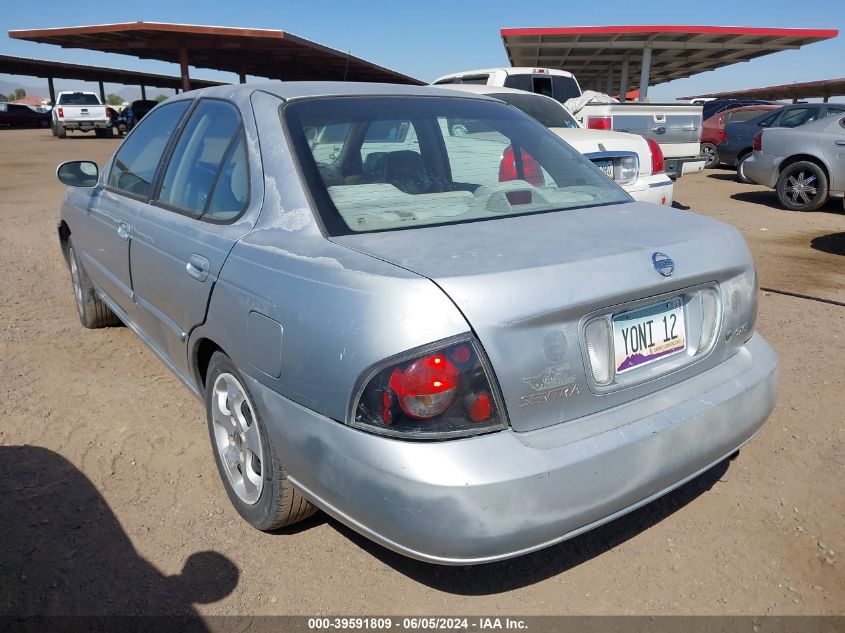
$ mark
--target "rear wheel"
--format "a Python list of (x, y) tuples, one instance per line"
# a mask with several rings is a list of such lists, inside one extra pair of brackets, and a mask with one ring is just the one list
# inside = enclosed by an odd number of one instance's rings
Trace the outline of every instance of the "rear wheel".
[(55, 136), (62, 139), (66, 138), (67, 134), (67, 133), (65, 129), (62, 124), (57, 122), (55, 126)]
[(78, 258), (73, 245), (69, 237), (68, 244), (68, 259), (74, 296), (81, 323), (86, 328), (92, 329), (121, 324), (120, 321), (102, 300), (97, 296), (89, 278), (82, 264)]
[(718, 153), (715, 145), (711, 143), (706, 142), (701, 144), (701, 154), (705, 159), (705, 168), (712, 168), (718, 166), (719, 162)]
[(207, 374), (205, 399), (209, 432), (218, 471), (230, 501), (241, 516), (258, 530), (272, 530), (295, 523), (312, 515), (317, 509), (293, 488), (281, 463), (263, 422), (254, 405), (240, 373), (230, 358), (221, 352), (215, 352), (211, 359)]
[(753, 184), (753, 182), (746, 177), (744, 171), (744, 165), (746, 161), (751, 155), (751, 153), (746, 153), (739, 158), (737, 166), (737, 177), (740, 182), (748, 184)]
[(799, 211), (811, 211), (820, 208), (828, 198), (828, 180), (823, 170), (817, 165), (808, 161), (801, 161), (792, 164), (783, 169), (778, 179), (776, 190), (778, 198), (782, 205), (789, 209)]

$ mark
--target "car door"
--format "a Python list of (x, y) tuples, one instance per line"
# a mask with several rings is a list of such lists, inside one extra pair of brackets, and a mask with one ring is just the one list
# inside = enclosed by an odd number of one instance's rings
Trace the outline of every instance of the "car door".
[[(187, 338), (192, 329), (204, 321), (210, 293), (226, 258), (235, 242), (252, 228), (250, 224), (237, 221), (249, 203), (249, 176), (246, 141), (240, 112), (232, 103), (217, 99), (201, 99), (191, 112), (170, 152), (153, 200), (140, 209), (134, 219), (132, 248), (130, 254), (133, 292), (138, 308), (141, 327), (157, 349), (166, 356), (178, 371), (188, 375)], [(146, 125), (146, 118), (139, 126)]]
[(132, 296), (129, 262), (132, 217), (147, 200), (152, 192), (152, 183), (167, 144), (191, 102), (179, 100), (158, 110), (121, 145), (114, 157), (104, 185), (98, 185), (93, 192), (81, 225), (71, 227), (75, 249), (81, 258), (86, 271), (96, 286), (124, 311), (129, 319), (134, 321), (134, 307)]
[(828, 107), (828, 115), (835, 119), (829, 123), (820, 137), (821, 148), (830, 168), (830, 191), (845, 191), (845, 107), (838, 112), (831, 112), (832, 108)]

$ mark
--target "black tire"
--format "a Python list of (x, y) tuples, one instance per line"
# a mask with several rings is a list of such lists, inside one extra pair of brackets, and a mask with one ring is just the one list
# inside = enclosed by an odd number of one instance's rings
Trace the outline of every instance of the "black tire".
[(712, 168), (717, 167), (720, 163), (716, 146), (710, 142), (701, 143), (700, 152), (705, 159), (705, 168)]
[(67, 132), (61, 123), (56, 123), (55, 129), (55, 133), (56, 137), (62, 139), (66, 138), (67, 134)]
[(74, 299), (81, 324), (86, 328), (93, 329), (117, 325), (121, 323), (118, 318), (97, 295), (85, 270), (74, 249), (72, 242), (69, 237), (67, 247), (68, 261), (71, 277)]
[(738, 181), (747, 184), (755, 184), (750, 180), (744, 175), (743, 167), (744, 162), (752, 155), (750, 151), (740, 157), (737, 164), (737, 177)]
[(50, 126), (52, 135), (55, 137), (57, 136), (56, 128), (55, 124), (50, 123), (52, 124)]
[(827, 201), (829, 184), (827, 177), (823, 169), (814, 163), (807, 161), (800, 161), (789, 165), (782, 170), (776, 185), (777, 196), (781, 204), (788, 209), (796, 211), (812, 211), (818, 209)]
[[(208, 429), (215, 461), (221, 481), (232, 504), (240, 515), (255, 528), (264, 531), (273, 530), (296, 523), (312, 515), (317, 509), (293, 487), (270, 439), (261, 417), (254, 405), (242, 376), (230, 358), (221, 352), (215, 352), (210, 361), (207, 373), (205, 395)], [(220, 397), (215, 388), (218, 383), (224, 384), (230, 378), (234, 379), (246, 399), (240, 406), (242, 417), (249, 422), (249, 428), (255, 425), (260, 441), (260, 473), (261, 489), (255, 501), (247, 502), (235, 488), (223, 459), (218, 441), (229, 442), (230, 450), (242, 453), (250, 452), (242, 433), (240, 441), (234, 437), (238, 432), (236, 425), (218, 424), (213, 418), (218, 410), (215, 399)], [(244, 478), (241, 464), (233, 468)], [(231, 401), (226, 397), (227, 408)]]

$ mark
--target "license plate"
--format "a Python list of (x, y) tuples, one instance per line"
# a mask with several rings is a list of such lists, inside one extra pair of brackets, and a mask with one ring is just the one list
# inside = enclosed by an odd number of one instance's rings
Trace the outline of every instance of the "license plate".
[(684, 311), (683, 303), (680, 298), (675, 298), (616, 316), (612, 318), (616, 374), (621, 374), (636, 368), (684, 351), (686, 346)]
[(613, 179), (614, 175), (613, 168), (613, 162), (604, 160), (596, 160), (598, 161), (593, 161), (595, 165), (601, 169), (609, 178)]

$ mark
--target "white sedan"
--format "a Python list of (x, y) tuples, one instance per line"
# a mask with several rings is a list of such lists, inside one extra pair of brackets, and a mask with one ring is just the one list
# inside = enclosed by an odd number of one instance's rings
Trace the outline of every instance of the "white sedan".
[[(673, 181), (665, 174), (663, 154), (658, 143), (639, 135), (608, 130), (583, 129), (565, 107), (553, 99), (539, 94), (503, 87), (469, 84), (437, 85), (437, 89), (448, 89), (486, 95), (502, 101), (530, 115), (548, 128), (599, 167), (637, 201), (671, 205), (673, 201)], [(474, 132), (471, 123), (454, 122), (449, 132), (453, 137)]]

